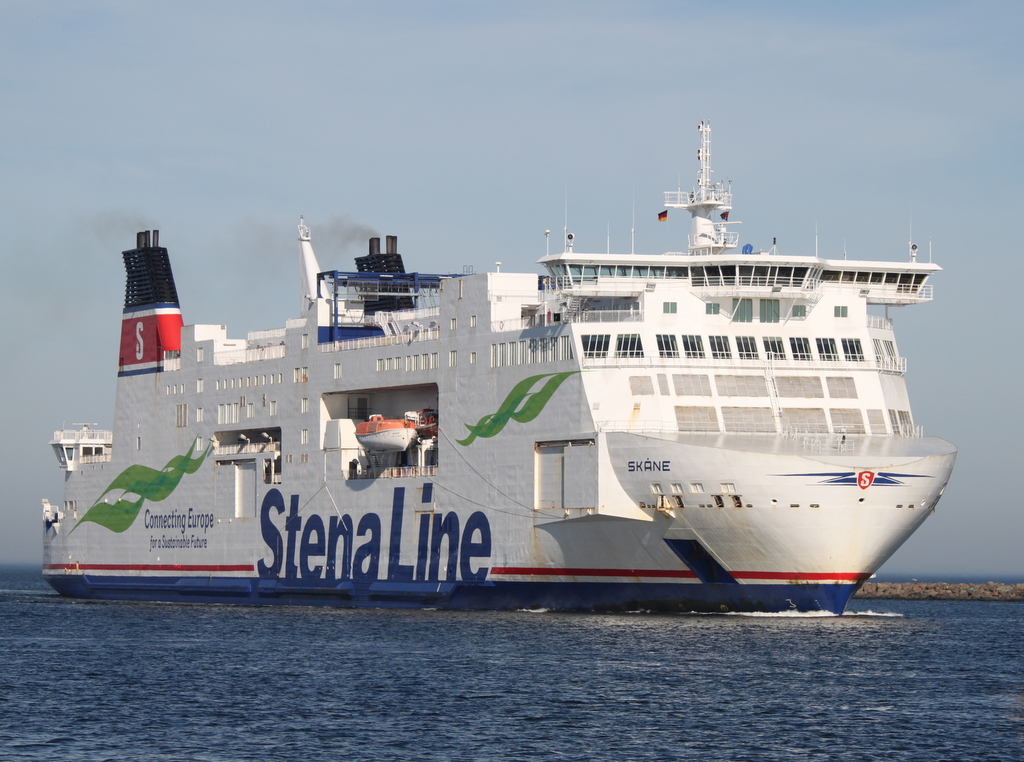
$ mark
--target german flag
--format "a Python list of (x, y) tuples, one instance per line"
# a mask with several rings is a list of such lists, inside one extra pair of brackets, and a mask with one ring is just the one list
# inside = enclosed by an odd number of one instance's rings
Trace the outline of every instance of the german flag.
[(658, 214), (658, 220), (661, 221), (666, 221), (668, 218), (668, 213), (667, 209)]

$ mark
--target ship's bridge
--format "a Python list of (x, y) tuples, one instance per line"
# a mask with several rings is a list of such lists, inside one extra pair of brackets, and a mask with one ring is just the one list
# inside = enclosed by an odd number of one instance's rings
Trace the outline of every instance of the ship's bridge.
[(661, 282), (685, 284), (701, 298), (728, 296), (775, 296), (814, 299), (820, 287), (823, 263), (815, 257), (780, 257), (761, 252), (751, 255), (697, 256), (671, 253), (652, 257), (632, 255), (594, 255), (565, 253), (539, 260), (551, 274), (550, 283), (551, 288), (581, 296), (626, 296), (652, 290)]
[(61, 470), (75, 470), (81, 465), (110, 462), (112, 455), (112, 431), (93, 428), (97, 424), (73, 424), (83, 427), (79, 429), (64, 429), (55, 431), (53, 439), (49, 443), (53, 449)]
[(933, 297), (933, 287), (926, 282), (931, 274), (942, 269), (934, 263), (906, 262), (901, 263), (891, 262), (839, 260), (823, 260), (821, 278), (823, 283), (854, 290), (870, 304), (902, 306), (930, 301)]
[(539, 262), (551, 273), (547, 284), (550, 289), (581, 297), (598, 296), (626, 297), (653, 290), (660, 283), (685, 283), (694, 294), (703, 299), (727, 297), (758, 297), (797, 298), (812, 302), (819, 301), (825, 284), (853, 289), (871, 305), (906, 305), (932, 300), (932, 286), (925, 283), (930, 274), (942, 268), (931, 263), (824, 260), (817, 257), (781, 256), (773, 251), (748, 254), (699, 255), (672, 253), (653, 256), (575, 253), (570, 251), (544, 257)]

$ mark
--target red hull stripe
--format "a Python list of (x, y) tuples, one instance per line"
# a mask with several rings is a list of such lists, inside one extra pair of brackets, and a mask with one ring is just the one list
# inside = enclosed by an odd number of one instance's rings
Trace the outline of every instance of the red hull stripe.
[(569, 568), (528, 567), (494, 567), (490, 570), (492, 574), (513, 575), (578, 576), (623, 577), (638, 577), (683, 578), (696, 579), (696, 575), (691, 570), (645, 570), (621, 569)]
[(74, 571), (163, 571), (218, 572), (254, 572), (254, 566), (250, 564), (222, 565), (182, 564), (123, 564), (67, 563), (65, 564), (44, 564), (43, 568), (48, 569)]
[[(598, 577), (632, 577), (696, 579), (696, 574), (687, 570), (655, 570), (527, 567), (493, 567), (490, 573), (500, 575)], [(71, 571), (134, 571), (191, 572), (254, 572), (254, 566), (250, 564), (224, 565), (178, 564), (45, 564), (43, 569)], [(866, 575), (859, 573), (796, 573), (774, 572), (734, 572), (733, 576), (737, 578), (791, 581), (834, 580), (859, 581)]]
[(733, 576), (737, 578), (783, 580), (804, 580), (808, 581), (819, 580), (843, 580), (853, 582), (865, 581), (871, 574), (865, 573), (797, 573), (775, 572), (761, 572), (751, 571), (749, 572), (734, 572)]
[[(526, 567), (493, 567), (491, 573), (501, 575), (603, 577), (644, 577), (696, 579), (696, 574), (687, 570), (643, 570), (621, 569), (569, 568)], [(868, 575), (861, 573), (814, 573), (762, 572), (752, 571), (750, 572), (730, 572), (736, 578), (779, 580), (788, 581), (835, 580), (860, 581)]]

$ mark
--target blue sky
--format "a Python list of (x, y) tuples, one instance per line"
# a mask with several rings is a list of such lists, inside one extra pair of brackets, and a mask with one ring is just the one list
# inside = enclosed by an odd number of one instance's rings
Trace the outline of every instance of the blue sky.
[(226, 323), (232, 336), (281, 325), (297, 311), (296, 223), (305, 214), (322, 267), (349, 267), (368, 233), (397, 234), (407, 263), (422, 271), (461, 272), (463, 268), (535, 271), (547, 228), (560, 235), (566, 213), (579, 250), (627, 250), (634, 202), (637, 252), (681, 250), (688, 227), (681, 215), (659, 225), (663, 191), (693, 184), (698, 121), (712, 122), (714, 179), (732, 179), (742, 242), (808, 254), (838, 257), (902, 260), (910, 236), (945, 269), (935, 279), (935, 302), (893, 311), (917, 423), (960, 446), (957, 469), (938, 511), (883, 569), (883, 573), (1024, 576), (1024, 526), (1016, 474), (1022, 420), (1019, 298), (1011, 284), (1023, 281), (1018, 219), (1024, 200), (1023, 6), (1018, 3), (584, 2), (65, 3), (8, 1), (0, 5), (0, 296), (8, 433), (1, 444), (9, 485), (1, 502), (0, 563), (40, 558), (40, 497), (61, 500), (61, 475), (46, 444), (55, 428), (83, 420), (111, 426), (123, 278), (120, 255), (139, 229), (157, 227), (171, 254), (186, 323)]

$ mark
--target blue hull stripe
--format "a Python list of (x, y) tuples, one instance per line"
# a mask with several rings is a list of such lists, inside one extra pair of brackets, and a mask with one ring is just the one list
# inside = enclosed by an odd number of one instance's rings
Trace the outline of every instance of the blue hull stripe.
[(724, 612), (824, 611), (840, 614), (860, 584), (821, 583), (744, 585), (733, 583), (700, 584), (615, 582), (486, 582), (482, 583), (357, 581), (289, 580), (236, 577), (154, 577), (60, 574), (43, 576), (60, 595), (81, 598), (288, 605), (319, 605), (349, 607), (384, 607), (498, 610), (503, 609), (544, 608), (563, 610), (654, 610)]

